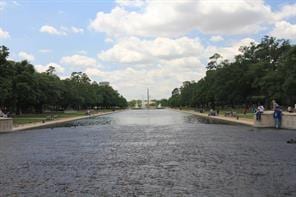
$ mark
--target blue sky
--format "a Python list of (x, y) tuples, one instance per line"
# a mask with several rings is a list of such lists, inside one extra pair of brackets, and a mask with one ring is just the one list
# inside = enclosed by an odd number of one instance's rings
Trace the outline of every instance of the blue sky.
[(78, 1), (70, 0), (58, 1), (40, 0), (24, 1), (0, 0), (0, 45), (6, 45), (10, 50), (10, 59), (17, 60), (28, 59), (35, 67), (37, 71), (42, 72), (50, 65), (55, 66), (60, 77), (64, 78), (69, 76), (71, 72), (76, 71), (86, 72), (95, 81), (108, 81), (121, 93), (129, 99), (142, 99), (145, 94), (146, 88), (150, 88), (152, 97), (157, 99), (169, 97), (172, 89), (179, 86), (186, 80), (198, 80), (204, 76), (206, 63), (209, 56), (216, 52), (220, 53), (226, 59), (232, 59), (238, 52), (239, 46), (258, 41), (265, 35), (271, 35), (280, 38), (290, 39), (293, 44), (296, 39), (296, 1), (287, 0), (283, 1), (277, 0), (255, 0), (251, 1), (243, 0), (193, 0), (174, 0), (152, 1), (136, 0), (98, 1), (92, 0)]

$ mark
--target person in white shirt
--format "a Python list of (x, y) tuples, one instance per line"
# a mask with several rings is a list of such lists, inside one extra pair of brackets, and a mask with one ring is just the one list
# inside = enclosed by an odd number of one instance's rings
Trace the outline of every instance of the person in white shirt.
[(259, 105), (256, 112), (256, 120), (260, 121), (261, 119), (261, 114), (263, 114), (264, 110), (264, 106), (263, 105)]

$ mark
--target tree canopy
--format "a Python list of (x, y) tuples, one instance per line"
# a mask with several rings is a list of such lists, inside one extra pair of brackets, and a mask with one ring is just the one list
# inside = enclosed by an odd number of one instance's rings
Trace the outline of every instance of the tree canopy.
[(9, 49), (4, 46), (0, 46), (0, 108), (9, 110), (9, 111), (18, 113), (27, 112), (41, 112), (45, 109), (54, 110), (61, 110), (69, 108), (74, 109), (86, 109), (95, 107), (102, 108), (109, 108), (118, 107), (122, 108), (127, 107), (127, 103), (126, 99), (110, 86), (100, 86), (95, 81), (91, 81), (87, 74), (80, 72), (73, 72), (69, 78), (62, 80), (55, 73), (55, 68), (51, 65), (46, 72), (40, 73), (36, 72), (33, 65), (26, 61), (17, 62), (7, 60), (9, 53)]
[(265, 36), (259, 44), (252, 43), (248, 46), (242, 46), (240, 49), (241, 54), (235, 56), (234, 61), (224, 60), (220, 54), (215, 54), (209, 58), (206, 74), (203, 78), (198, 81), (190, 81), (184, 82), (182, 86), (173, 90), (172, 95), (169, 100), (169, 105), (173, 107), (185, 106), (198, 107), (205, 107), (226, 106), (245, 105), (261, 103), (268, 106), (273, 98), (283, 105), (294, 105), (296, 102), (296, 46), (291, 44), (288, 40)]

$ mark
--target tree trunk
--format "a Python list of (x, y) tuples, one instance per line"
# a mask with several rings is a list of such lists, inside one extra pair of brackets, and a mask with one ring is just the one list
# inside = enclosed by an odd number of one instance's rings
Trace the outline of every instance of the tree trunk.
[(35, 107), (36, 112), (39, 113), (43, 113), (43, 104), (37, 104)]
[(16, 111), (17, 116), (18, 115), (22, 115), (22, 109), (20, 105), (21, 104), (17, 104)]

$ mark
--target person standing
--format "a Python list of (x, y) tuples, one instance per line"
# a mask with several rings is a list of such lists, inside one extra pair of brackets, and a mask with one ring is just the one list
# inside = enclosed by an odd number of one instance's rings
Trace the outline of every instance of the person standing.
[(280, 106), (276, 106), (274, 112), (273, 116), (275, 121), (275, 128), (277, 128), (277, 129), (281, 127), (282, 114), (282, 110), (281, 110)]
[(264, 110), (264, 106), (263, 105), (259, 105), (256, 112), (256, 120), (261, 121), (261, 115), (263, 114)]
[(275, 108), (279, 106), (275, 100), (272, 100), (273, 110), (277, 109)]

